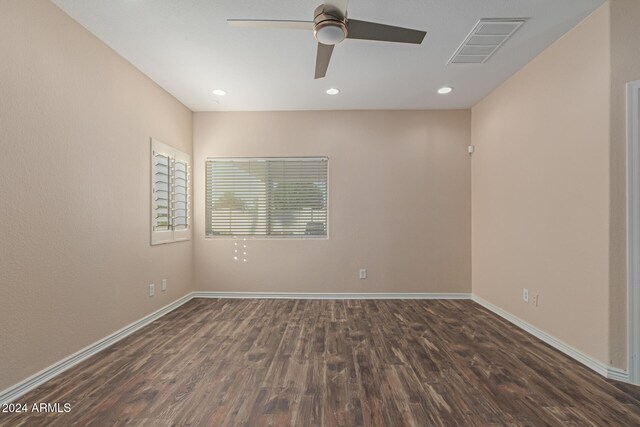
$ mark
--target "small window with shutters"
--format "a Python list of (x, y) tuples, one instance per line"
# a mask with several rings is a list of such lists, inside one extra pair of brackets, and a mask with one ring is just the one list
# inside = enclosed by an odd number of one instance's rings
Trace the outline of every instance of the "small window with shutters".
[(151, 245), (190, 240), (190, 197), (191, 191), (190, 156), (153, 138), (151, 144)]
[(328, 157), (289, 157), (287, 158), (209, 158), (206, 162), (206, 237), (232, 237), (237, 236), (275, 238), (299, 238), (328, 237), (328, 218)]

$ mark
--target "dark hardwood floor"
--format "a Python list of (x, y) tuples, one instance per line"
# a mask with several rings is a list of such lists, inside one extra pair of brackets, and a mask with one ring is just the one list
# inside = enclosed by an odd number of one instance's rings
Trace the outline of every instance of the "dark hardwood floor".
[(540, 425), (563, 426), (640, 426), (640, 393), (632, 386), (621, 386), (605, 379), (470, 301), (400, 300), (215, 300), (196, 299), (17, 400), (31, 404), (38, 402), (71, 403), (71, 413), (0, 415), (1, 426), (37, 425), (262, 426), (435, 426)]

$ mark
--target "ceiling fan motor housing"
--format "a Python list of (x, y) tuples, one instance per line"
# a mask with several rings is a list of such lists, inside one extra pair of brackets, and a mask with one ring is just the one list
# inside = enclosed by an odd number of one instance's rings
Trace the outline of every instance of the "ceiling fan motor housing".
[(324, 4), (315, 9), (314, 18), (314, 35), (318, 42), (327, 45), (335, 45), (343, 41), (347, 36), (348, 32), (346, 22), (346, 17), (341, 16), (340, 12), (336, 10), (326, 9)]

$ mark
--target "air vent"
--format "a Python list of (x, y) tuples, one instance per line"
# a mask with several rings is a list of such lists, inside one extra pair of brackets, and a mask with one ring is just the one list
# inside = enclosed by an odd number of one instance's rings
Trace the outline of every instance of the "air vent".
[(480, 64), (486, 62), (524, 23), (526, 19), (511, 19), (498, 18), (494, 19), (481, 19), (476, 25), (449, 61), (448, 64)]

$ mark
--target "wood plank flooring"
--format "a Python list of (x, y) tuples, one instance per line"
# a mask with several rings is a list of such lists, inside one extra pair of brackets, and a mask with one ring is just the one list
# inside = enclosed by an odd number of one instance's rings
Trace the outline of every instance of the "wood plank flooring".
[(29, 405), (39, 402), (71, 404), (71, 413), (0, 414), (0, 425), (183, 426), (499, 426), (636, 426), (640, 425), (640, 394), (637, 388), (619, 385), (603, 378), (471, 301), (417, 300), (235, 300), (195, 299), (18, 400)]

